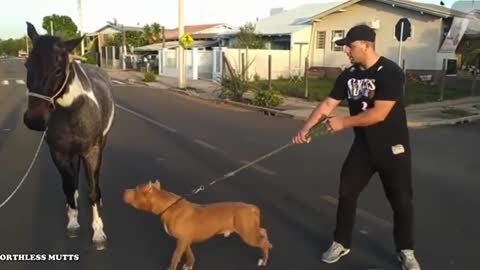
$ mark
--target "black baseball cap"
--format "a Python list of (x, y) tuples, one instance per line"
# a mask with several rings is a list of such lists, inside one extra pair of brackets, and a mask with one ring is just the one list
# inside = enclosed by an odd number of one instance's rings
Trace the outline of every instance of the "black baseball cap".
[(348, 30), (346, 37), (342, 39), (335, 41), (335, 45), (341, 46), (348, 45), (354, 42), (359, 40), (362, 41), (366, 41), (375, 42), (376, 33), (375, 32), (372, 28), (367, 25), (363, 24), (352, 27), (349, 31)]

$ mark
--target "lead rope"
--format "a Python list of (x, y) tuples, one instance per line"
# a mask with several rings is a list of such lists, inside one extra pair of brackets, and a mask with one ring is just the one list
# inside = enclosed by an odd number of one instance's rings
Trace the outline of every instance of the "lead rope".
[[(237, 173), (259, 162), (264, 159), (282, 151), (287, 148), (294, 144), (290, 142), (258, 158), (251, 162), (246, 164), (235, 170), (227, 173), (220, 177), (210, 182), (207, 186), (212, 186), (221, 181), (223, 181), (233, 176)], [(327, 121), (332, 117), (328, 117), (325, 122), (320, 123), (310, 130), (307, 137), (313, 137), (327, 134)], [(182, 196), (176, 200), (160, 213), (160, 217), (168, 210), (177, 203), (182, 200), (186, 198), (194, 195), (205, 190), (205, 185), (201, 185), (194, 189), (189, 193)]]
[(5, 205), (6, 205), (9, 200), (14, 196), (21, 186), (28, 176), (37, 158), (45, 137), (46, 133), (47, 130), (45, 130), (42, 135), (41, 139), (38, 145), (37, 149), (31, 162), (26, 172), (22, 178), (17, 185), (17, 186), (13, 191), (0, 205), (0, 209)]

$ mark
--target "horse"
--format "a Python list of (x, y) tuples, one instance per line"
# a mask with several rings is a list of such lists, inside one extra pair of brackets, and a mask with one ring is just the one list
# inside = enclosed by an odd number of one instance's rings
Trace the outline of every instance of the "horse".
[(110, 79), (107, 73), (96, 66), (77, 63), (72, 56), (73, 50), (84, 40), (85, 35), (78, 38), (63, 40), (58, 37), (49, 35), (39, 35), (34, 27), (30, 22), (26, 22), (28, 35), (32, 42), (32, 47), (25, 64), (27, 71), (26, 79), (27, 91), (27, 107), (23, 116), (23, 121), (27, 128), (31, 130), (45, 132), (45, 140), (49, 148), (50, 155), (62, 179), (62, 186), (66, 201), (66, 209), (68, 221), (66, 228), (67, 237), (73, 238), (78, 236), (80, 227), (78, 222), (79, 170), (82, 163), (87, 180), (89, 200), (92, 208), (92, 224), (93, 234), (92, 241), (97, 251), (105, 248), (107, 240), (101, 215), (102, 200), (100, 184), (100, 174), (103, 151), (114, 120), (115, 112), (115, 104), (112, 96)]

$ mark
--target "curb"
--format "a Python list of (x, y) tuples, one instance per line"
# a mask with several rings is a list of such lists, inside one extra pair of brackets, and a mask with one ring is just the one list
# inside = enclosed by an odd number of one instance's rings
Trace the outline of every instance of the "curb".
[(470, 116), (458, 118), (449, 119), (434, 121), (424, 122), (426, 121), (408, 121), (408, 127), (415, 128), (420, 128), (436, 126), (455, 125), (469, 124), (474, 122), (480, 120), (480, 115), (472, 115), (474, 116)]
[[(203, 97), (199, 95), (195, 92), (191, 90), (182, 90), (175, 87), (170, 87), (172, 88), (165, 89), (173, 92), (207, 101), (211, 102), (228, 104), (253, 111), (260, 112), (268, 116), (274, 116), (288, 118), (296, 118), (296, 116), (291, 114), (286, 113), (276, 109), (259, 106), (238, 102), (226, 99), (214, 98), (209, 98)], [(196, 94), (192, 94), (192, 92), (195, 93)]]

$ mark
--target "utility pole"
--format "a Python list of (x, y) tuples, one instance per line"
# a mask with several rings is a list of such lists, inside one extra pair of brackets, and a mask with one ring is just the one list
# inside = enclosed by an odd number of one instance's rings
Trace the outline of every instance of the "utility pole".
[(123, 70), (126, 70), (126, 52), (127, 54), (126, 49), (126, 36), (125, 31), (124, 24), (122, 24), (123, 41), (122, 60), (122, 66)]
[(28, 33), (25, 37), (26, 45), (26, 53), (28, 57), (29, 51), (29, 47), (28, 38), (29, 40)]
[(53, 24), (53, 20), (50, 20), (50, 35), (52, 35), (53, 37), (54, 33)]
[(162, 26), (162, 48), (165, 49), (165, 26)]
[(179, 43), (178, 48), (179, 65), (178, 70), (178, 88), (182, 89), (186, 88), (185, 67), (184, 49), (182, 45), (180, 45), (180, 39), (184, 34), (184, 0), (178, 0), (178, 17), (179, 15), (178, 22), (178, 39)]
[[(79, 20), (80, 31), (80, 35), (83, 35), (83, 15), (82, 4), (82, 0), (78, 0), (78, 4)], [(81, 43), (81, 51), (80, 56), (83, 56), (84, 52), (84, 40), (82, 40)]]

